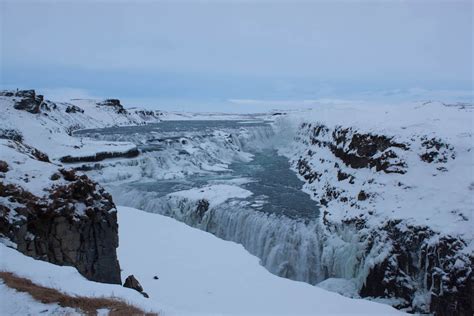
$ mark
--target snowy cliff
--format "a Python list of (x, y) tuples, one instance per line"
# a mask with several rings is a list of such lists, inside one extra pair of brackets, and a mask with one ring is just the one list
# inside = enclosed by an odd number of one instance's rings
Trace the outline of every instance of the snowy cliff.
[(118, 241), (117, 211), (110, 195), (99, 185), (84, 175), (77, 175), (71, 170), (66, 170), (50, 162), (47, 155), (20, 141), (12, 139), (0, 139), (0, 238), (6, 243), (26, 255), (57, 264), (76, 267), (81, 274), (91, 280), (109, 283), (121, 283), (120, 269), (116, 253)]
[(473, 107), (428, 102), (393, 106), (322, 106), (304, 114), (281, 118), (276, 124), (277, 128), (288, 130), (290, 125), (295, 132), (294, 140), (279, 151), (289, 158), (294, 169), (306, 183), (303, 189), (321, 204), (323, 215), (320, 223), (324, 230), (323, 266), (326, 278), (338, 278), (355, 279), (360, 296), (396, 299), (394, 305), (418, 312), (434, 312), (438, 315), (471, 315), (473, 310), (473, 206), (474, 170)]

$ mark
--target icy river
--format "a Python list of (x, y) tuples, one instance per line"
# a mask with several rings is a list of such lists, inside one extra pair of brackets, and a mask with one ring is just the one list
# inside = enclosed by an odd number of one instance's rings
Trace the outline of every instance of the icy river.
[[(303, 183), (291, 169), (287, 158), (278, 154), (278, 142), (269, 123), (261, 121), (165, 121), (158, 124), (77, 131), (75, 135), (99, 139), (134, 142), (142, 153), (138, 157), (130, 159), (115, 159), (88, 165), (84, 169), (111, 192), (116, 203), (139, 208), (149, 212), (164, 214), (225, 239), (240, 243), (250, 252), (260, 258), (263, 265), (272, 272), (281, 276), (314, 284), (324, 279), (324, 272), (319, 270), (320, 250), (317, 228), (319, 206), (302, 189)], [(214, 194), (221, 202), (194, 200), (174, 194), (200, 188), (219, 191)], [(244, 196), (232, 196), (233, 189), (251, 193)]]

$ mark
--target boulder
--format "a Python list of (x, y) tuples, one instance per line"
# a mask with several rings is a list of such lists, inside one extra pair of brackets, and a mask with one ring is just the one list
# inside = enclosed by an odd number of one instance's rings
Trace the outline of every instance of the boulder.
[(36, 96), (35, 90), (20, 90), (15, 93), (15, 97), (21, 98), (19, 100), (15, 101), (14, 106), (15, 109), (19, 110), (23, 110), (31, 113), (36, 114), (40, 112), (40, 107), (43, 102), (43, 96), (41, 95)]
[(135, 275), (129, 275), (126, 279), (123, 285), (124, 287), (133, 289), (137, 291), (143, 295), (144, 297), (149, 298), (149, 296), (145, 291), (144, 293), (143, 288), (139, 282), (134, 276)]

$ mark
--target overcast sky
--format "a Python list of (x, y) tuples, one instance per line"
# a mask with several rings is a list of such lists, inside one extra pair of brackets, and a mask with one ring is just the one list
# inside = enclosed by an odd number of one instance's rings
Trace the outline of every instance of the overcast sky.
[(373, 91), (422, 89), (460, 91), (460, 95), (472, 89), (473, 59), (473, 14), (472, 1), (295, 1), (198, 1), (137, 2), (83, 1), (77, 2), (1, 0), (1, 84), (5, 87), (32, 87), (55, 93), (115, 97), (138, 102), (195, 106), (233, 99), (295, 100), (348, 96)]

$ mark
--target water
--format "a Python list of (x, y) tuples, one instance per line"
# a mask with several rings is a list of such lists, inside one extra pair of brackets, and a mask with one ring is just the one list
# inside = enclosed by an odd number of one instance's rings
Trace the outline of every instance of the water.
[[(227, 171), (206, 172), (190, 175), (182, 179), (164, 179), (124, 184), (132, 188), (146, 192), (154, 192), (158, 198), (174, 192), (216, 183), (226, 183), (233, 184), (240, 180), (240, 186), (254, 193), (250, 198), (246, 199), (249, 205), (256, 211), (286, 216), (295, 219), (309, 219), (316, 218), (319, 213), (318, 205), (305, 193), (300, 190), (303, 184), (291, 169), (286, 158), (278, 155), (275, 148), (258, 148), (254, 146), (245, 149), (254, 155), (252, 161), (235, 161), (230, 164)], [(161, 123), (141, 126), (117, 127), (77, 131), (75, 135), (93, 136), (98, 134), (102, 137), (107, 136), (118, 139), (134, 136), (131, 140), (137, 143), (142, 151), (166, 150), (167, 146), (156, 144), (161, 142), (165, 143), (174, 140), (179, 142), (184, 137), (201, 137), (209, 135), (218, 130), (235, 132), (241, 129), (249, 130), (268, 125), (263, 122), (248, 121), (244, 123), (239, 121), (166, 121)], [(148, 139), (144, 144), (143, 139)], [(242, 182), (243, 177), (246, 181)]]
[(229, 167), (234, 171), (236, 175), (253, 179), (254, 181), (243, 185), (243, 187), (253, 193), (251, 206), (255, 207), (257, 210), (278, 215), (282, 215), (295, 219), (304, 218), (305, 220), (314, 218), (319, 215), (319, 208), (315, 201), (311, 200), (309, 196), (301, 190), (303, 182), (297, 178), (294, 172), (290, 169), (290, 165), (286, 158), (278, 155), (276, 149), (267, 149), (262, 151), (254, 152), (254, 159), (249, 162), (236, 162)]

